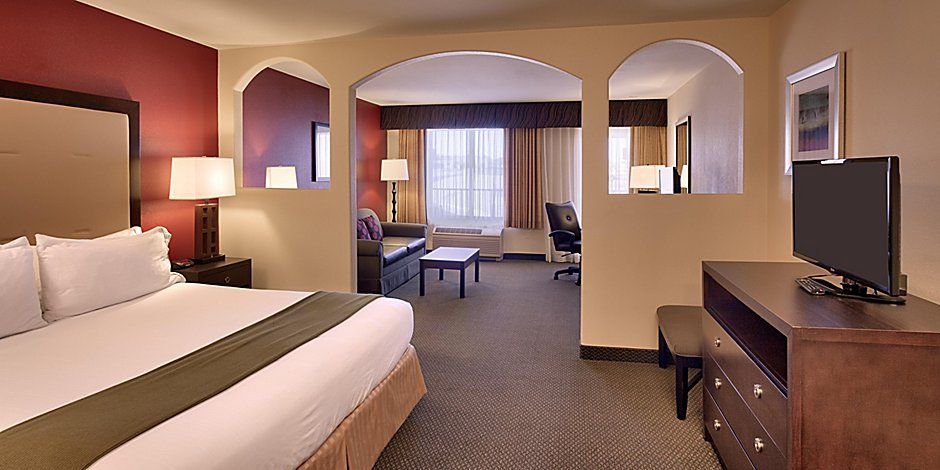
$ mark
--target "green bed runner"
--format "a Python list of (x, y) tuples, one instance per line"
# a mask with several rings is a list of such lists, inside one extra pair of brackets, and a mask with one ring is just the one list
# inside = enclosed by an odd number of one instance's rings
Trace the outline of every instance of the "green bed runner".
[(325, 292), (318, 292), (275, 314), (185, 356), (140, 376), (48, 412), (0, 432), (0, 468), (21, 470), (36, 469), (84, 469), (114, 449), (163, 422), (220, 393), (347, 319), (379, 296)]

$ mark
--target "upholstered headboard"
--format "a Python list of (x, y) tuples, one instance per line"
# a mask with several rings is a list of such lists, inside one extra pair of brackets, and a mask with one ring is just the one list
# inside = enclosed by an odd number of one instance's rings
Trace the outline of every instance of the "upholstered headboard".
[(139, 102), (0, 80), (0, 243), (26, 234), (31, 238), (36, 233), (70, 237), (92, 237), (140, 224), (139, 153)]

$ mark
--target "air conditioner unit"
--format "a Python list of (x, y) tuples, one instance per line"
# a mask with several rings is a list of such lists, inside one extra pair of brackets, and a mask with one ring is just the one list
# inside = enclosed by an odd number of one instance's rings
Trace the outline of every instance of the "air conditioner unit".
[(433, 229), (431, 242), (433, 248), (444, 247), (457, 247), (476, 248), (480, 249), (480, 256), (502, 260), (503, 256), (503, 229), (446, 227), (438, 226)]

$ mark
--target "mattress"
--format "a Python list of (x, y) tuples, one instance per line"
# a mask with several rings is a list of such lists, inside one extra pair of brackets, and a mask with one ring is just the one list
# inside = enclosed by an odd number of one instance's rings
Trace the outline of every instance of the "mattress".
[[(396, 299), (379, 298), (343, 322), (227, 390), (153, 428), (107, 454), (91, 467), (95, 469), (242, 468), (294, 468), (309, 458), (337, 426), (395, 366), (409, 344), (414, 327), (410, 304)], [(0, 430), (147, 372), (277, 312), (310, 294), (302, 292), (239, 289), (195, 284), (177, 284), (144, 297), (57, 322), (43, 328), (0, 340)]]

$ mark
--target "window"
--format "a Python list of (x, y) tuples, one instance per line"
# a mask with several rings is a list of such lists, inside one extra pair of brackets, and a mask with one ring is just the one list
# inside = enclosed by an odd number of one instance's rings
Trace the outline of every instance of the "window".
[(504, 131), (500, 129), (428, 129), (426, 136), (426, 198), (428, 222), (437, 225), (468, 227), (502, 227), (504, 222)]
[(631, 164), (631, 157), (630, 152), (631, 148), (630, 133), (630, 127), (610, 127), (609, 132), (608, 155), (608, 194), (629, 194), (629, 179)]
[(329, 124), (314, 122), (313, 127), (314, 142), (313, 151), (313, 165), (313, 182), (328, 182), (330, 178), (330, 131)]

